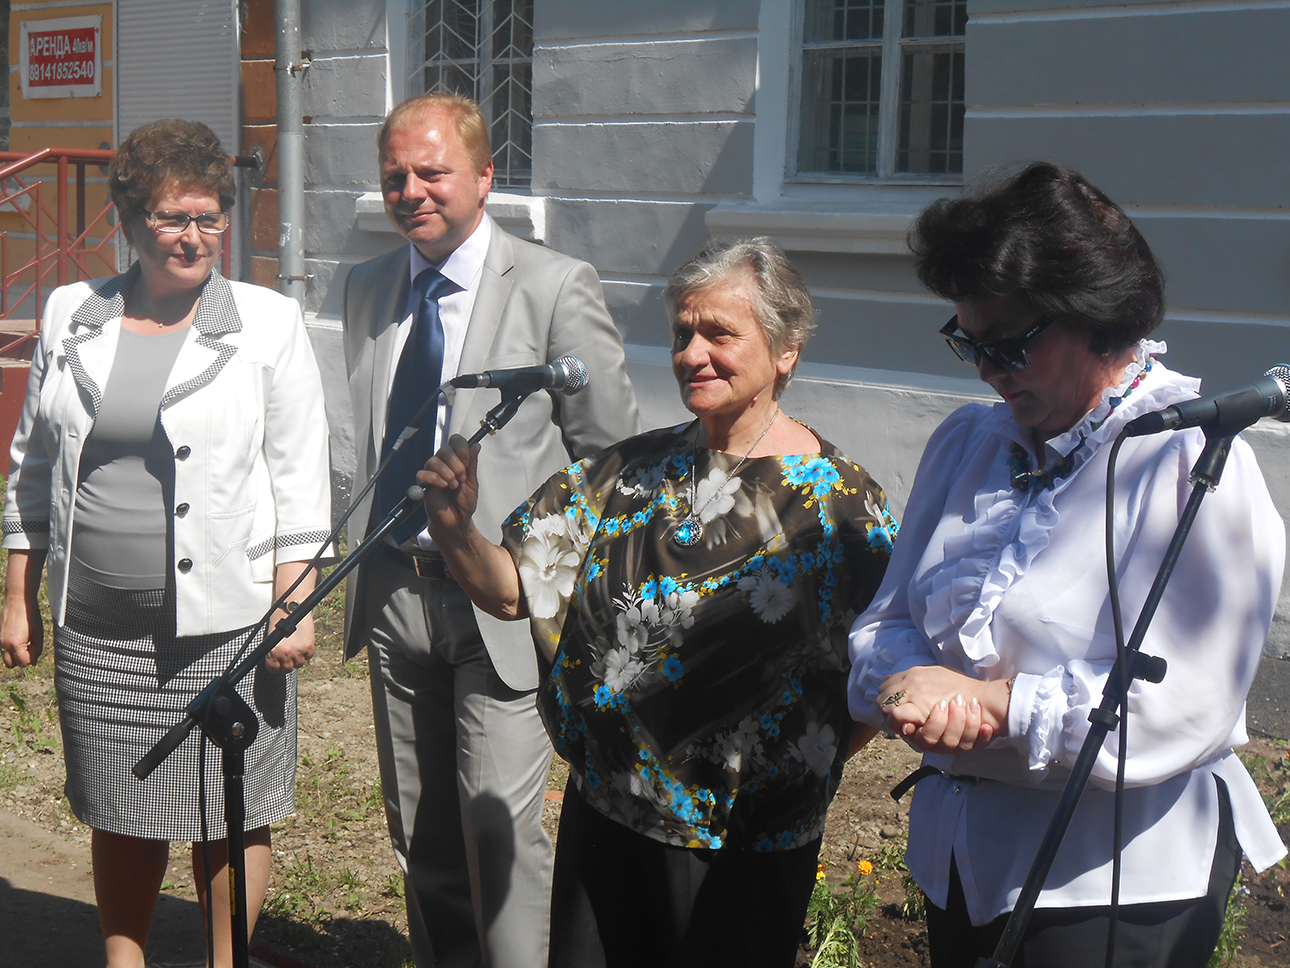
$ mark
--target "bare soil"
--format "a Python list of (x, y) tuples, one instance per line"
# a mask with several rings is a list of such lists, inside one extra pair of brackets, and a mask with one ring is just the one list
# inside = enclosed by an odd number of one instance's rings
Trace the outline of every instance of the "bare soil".
[[(274, 875), (252, 947), (265, 963), (314, 968), (397, 968), (410, 963), (400, 877), (387, 841), (378, 779), (365, 663), (340, 664), (334, 635), (323, 634), (319, 657), (300, 675), (299, 770), (296, 814), (274, 828)], [(30, 671), (0, 671), (0, 953), (32, 952), (18, 964), (98, 967), (102, 962), (101, 940), (96, 942), (87, 830), (71, 816), (61, 792), (64, 776), (49, 658)], [(829, 816), (822, 856), (827, 879), (840, 886), (862, 860), (873, 865), (880, 905), (860, 944), (863, 962), (887, 968), (912, 968), (928, 964), (923, 924), (900, 916), (905, 894), (899, 860), (907, 825), (907, 805), (893, 803), (887, 791), (918, 764), (917, 755), (899, 742), (879, 739), (852, 760)], [(1234, 964), (1263, 968), (1290, 963), (1290, 916), (1285, 901), (1290, 878), (1284, 865), (1256, 876), (1247, 868), (1238, 901), (1245, 910), (1245, 928)], [(155, 964), (191, 964), (201, 959), (201, 930), (186, 855), (174, 850), (149, 960)], [(1287, 742), (1260, 738), (1249, 747), (1254, 774), (1267, 794), (1289, 808)], [(558, 762), (550, 778), (545, 821), (554, 839), (566, 772)], [(812, 953), (804, 948), (798, 964), (809, 965)], [(323, 629), (336, 618), (323, 614)]]

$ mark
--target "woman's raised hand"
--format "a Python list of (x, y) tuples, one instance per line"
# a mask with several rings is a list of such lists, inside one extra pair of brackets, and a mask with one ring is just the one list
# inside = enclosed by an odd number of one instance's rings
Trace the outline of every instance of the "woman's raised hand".
[(943, 753), (966, 752), (1006, 733), (1009, 692), (1006, 680), (982, 681), (940, 666), (918, 666), (888, 677), (880, 687), (880, 707), (891, 730), (924, 752)]
[(417, 474), (417, 481), (425, 490), (425, 506), (431, 532), (437, 542), (441, 542), (441, 536), (469, 529), (478, 501), (477, 462), (480, 444), (471, 445), (463, 436), (453, 435)]

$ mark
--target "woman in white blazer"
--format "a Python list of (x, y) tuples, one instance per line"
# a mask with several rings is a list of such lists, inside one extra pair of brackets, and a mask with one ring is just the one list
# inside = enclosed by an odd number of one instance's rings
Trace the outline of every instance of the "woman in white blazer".
[[(138, 261), (122, 276), (61, 287), (47, 300), (25, 405), (13, 446), (2, 528), (9, 555), (0, 642), (6, 666), (25, 666), (39, 659), (44, 640), (36, 593), (46, 564), (56, 652), (55, 674), (71, 808), (92, 829), (94, 880), (110, 968), (140, 967), (171, 840), (192, 841), (195, 879), (204, 906), (209, 868), (217, 966), (232, 960), (219, 756), (206, 756), (207, 839), (203, 841), (198, 804), (199, 736), (195, 733), (145, 781), (135, 780), (129, 769), (180, 717), (188, 701), (242, 648), (255, 625), (326, 539), (330, 525), (327, 435), (320, 378), (296, 302), (262, 288), (226, 281), (214, 269), (234, 196), (231, 164), (209, 127), (171, 119), (144, 126), (124, 140), (108, 171), (110, 192)], [(313, 627), (307, 617), (238, 688), (261, 720), (259, 735), (246, 755), (248, 921), (252, 929), (266, 890), (270, 861), (269, 824), (292, 812), (295, 768), (295, 670), (313, 655)]]

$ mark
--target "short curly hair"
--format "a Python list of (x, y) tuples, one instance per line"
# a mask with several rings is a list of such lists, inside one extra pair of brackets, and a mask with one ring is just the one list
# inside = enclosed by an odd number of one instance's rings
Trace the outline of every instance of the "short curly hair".
[[(750, 272), (754, 280), (752, 299), (753, 310), (772, 352), (778, 354), (790, 349), (802, 350), (814, 330), (816, 316), (807, 286), (780, 246), (767, 236), (739, 239), (709, 241), (697, 254), (677, 269), (670, 277), (664, 295), (669, 321), (675, 321), (678, 304), (696, 293), (713, 288), (741, 271)], [(775, 393), (776, 399), (790, 381), (798, 366), (796, 361), (791, 371), (777, 379)]]
[(1164, 316), (1164, 273), (1138, 229), (1114, 202), (1077, 172), (1054, 163), (1036, 162), (1007, 177), (988, 177), (961, 198), (936, 200), (921, 213), (910, 232), (909, 244), (915, 256), (917, 276), (932, 293), (956, 302), (1001, 295), (1019, 295), (1033, 309), (1072, 330), (1088, 333), (1090, 350), (1101, 355), (1119, 354), (1158, 326)]
[(235, 185), (232, 160), (223, 150), (215, 133), (206, 124), (179, 119), (162, 119), (136, 128), (121, 143), (109, 166), (108, 185), (111, 198), (122, 221), (127, 221), (146, 209), (155, 195), (171, 186), (205, 190), (218, 197), (222, 212), (230, 210), (235, 202)]

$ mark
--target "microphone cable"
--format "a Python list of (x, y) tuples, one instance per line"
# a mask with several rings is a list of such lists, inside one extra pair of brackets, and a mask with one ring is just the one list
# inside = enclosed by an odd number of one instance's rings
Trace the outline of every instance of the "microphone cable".
[(1119, 736), (1114, 804), (1111, 897), (1105, 960), (1105, 968), (1113, 968), (1119, 910), (1123, 840), (1123, 820), (1128, 724), (1128, 692), (1132, 680), (1129, 674), (1129, 658), (1124, 633), (1114, 554), (1115, 488), (1115, 469), (1121, 447), (1129, 437), (1123, 431), (1114, 441), (1108, 455), (1104, 533), (1104, 540), (1110, 604), (1116, 645), (1116, 662), (1111, 674), (1118, 674), (1120, 702)]

